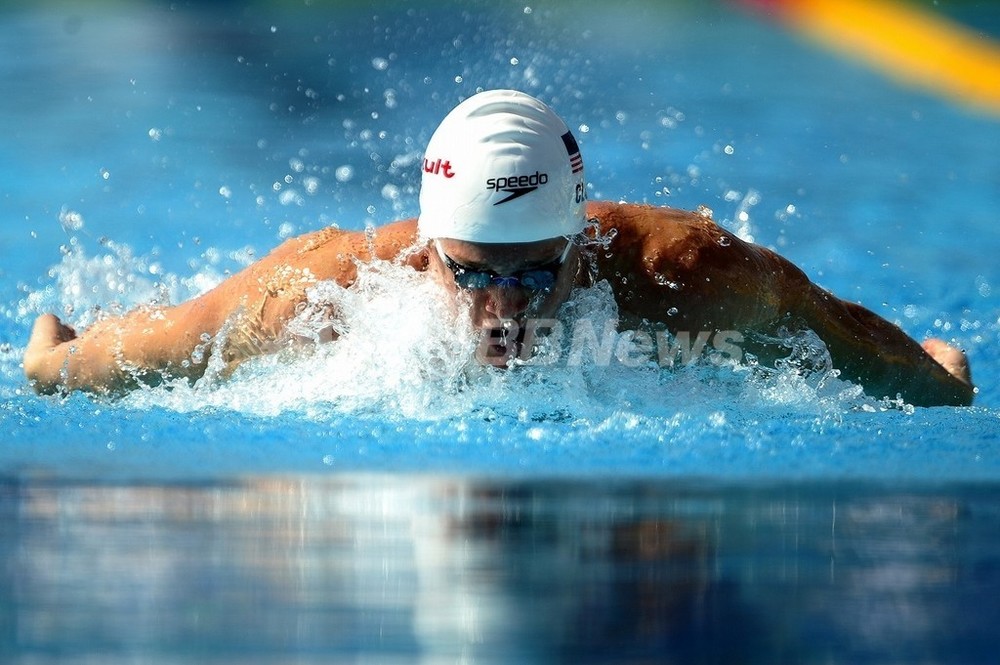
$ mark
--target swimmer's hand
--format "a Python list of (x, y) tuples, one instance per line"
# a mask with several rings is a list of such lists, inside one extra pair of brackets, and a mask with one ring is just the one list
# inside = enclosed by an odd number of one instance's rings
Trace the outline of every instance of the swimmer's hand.
[(54, 353), (59, 346), (76, 338), (76, 333), (73, 328), (63, 323), (53, 314), (44, 314), (36, 319), (24, 356), (23, 363), (25, 374), (37, 392), (46, 394), (56, 392), (61, 382), (60, 372), (61, 358)]
[(971, 372), (966, 354), (962, 351), (937, 338), (929, 338), (922, 343), (923, 349), (936, 361), (954, 377), (970, 388), (973, 388)]

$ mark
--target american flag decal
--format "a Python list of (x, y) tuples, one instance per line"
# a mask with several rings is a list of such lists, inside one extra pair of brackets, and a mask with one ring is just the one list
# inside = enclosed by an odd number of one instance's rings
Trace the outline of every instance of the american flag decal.
[(578, 145), (571, 132), (567, 131), (562, 137), (562, 139), (569, 155), (572, 173), (576, 174), (583, 170), (583, 162)]

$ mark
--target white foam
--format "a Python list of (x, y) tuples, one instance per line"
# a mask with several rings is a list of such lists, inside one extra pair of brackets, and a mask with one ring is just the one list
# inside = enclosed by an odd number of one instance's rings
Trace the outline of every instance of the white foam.
[[(823, 346), (813, 337), (794, 338), (787, 344), (792, 360), (769, 369), (728, 362), (698, 363), (666, 369), (652, 362), (635, 367), (612, 357), (581, 353), (578, 362), (566, 362), (570, 337), (542, 343), (538, 355), (507, 370), (483, 366), (474, 360), (478, 339), (467, 314), (426, 275), (385, 261), (359, 266), (358, 280), (349, 290), (332, 283), (319, 283), (308, 292), (308, 306), (289, 326), (299, 337), (320, 339), (330, 326), (340, 335), (335, 343), (305, 345), (248, 361), (227, 378), (217, 358), (194, 387), (182, 382), (134, 392), (123, 403), (138, 409), (163, 407), (180, 412), (216, 409), (266, 417), (293, 411), (318, 420), (350, 414), (372, 416), (382, 420), (511, 419), (522, 422), (566, 421), (592, 428), (607, 423), (669, 430), (680, 412), (711, 430), (739, 427), (743, 414), (769, 409), (788, 410), (826, 422), (849, 409), (883, 409), (886, 405), (866, 398), (860, 389), (842, 381), (827, 366), (803, 375), (796, 359), (807, 358), (815, 367)], [(211, 264), (185, 280), (172, 275), (150, 276), (148, 260), (134, 257), (127, 247), (109, 243), (110, 253), (89, 258), (79, 247), (72, 247), (53, 271), (55, 286), (30, 295), (21, 305), (26, 312), (76, 306), (76, 325), (86, 325), (89, 312), (113, 302), (123, 309), (145, 302), (176, 302), (197, 294), (219, 280)], [(606, 283), (576, 291), (557, 316), (568, 328), (583, 321), (600, 330), (606, 321), (617, 322), (617, 307)]]

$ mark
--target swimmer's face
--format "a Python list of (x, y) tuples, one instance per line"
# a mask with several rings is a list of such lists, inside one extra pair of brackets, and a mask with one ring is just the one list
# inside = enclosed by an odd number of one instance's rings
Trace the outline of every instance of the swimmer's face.
[(506, 327), (523, 333), (530, 319), (551, 319), (568, 297), (577, 276), (579, 261), (578, 247), (568, 245), (567, 239), (561, 237), (532, 243), (488, 244), (446, 239), (433, 240), (428, 252), (429, 269), (446, 288), (455, 293), (464, 292), (470, 303), (473, 324), (488, 333)]

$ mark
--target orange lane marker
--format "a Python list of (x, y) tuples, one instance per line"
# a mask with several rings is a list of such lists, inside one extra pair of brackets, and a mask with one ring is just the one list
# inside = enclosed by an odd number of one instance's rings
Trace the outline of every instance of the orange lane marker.
[(1000, 45), (988, 37), (935, 14), (892, 0), (773, 0), (746, 3), (776, 10), (779, 16), (805, 34), (841, 53), (861, 60), (903, 82), (942, 94), (985, 112), (1000, 116)]

